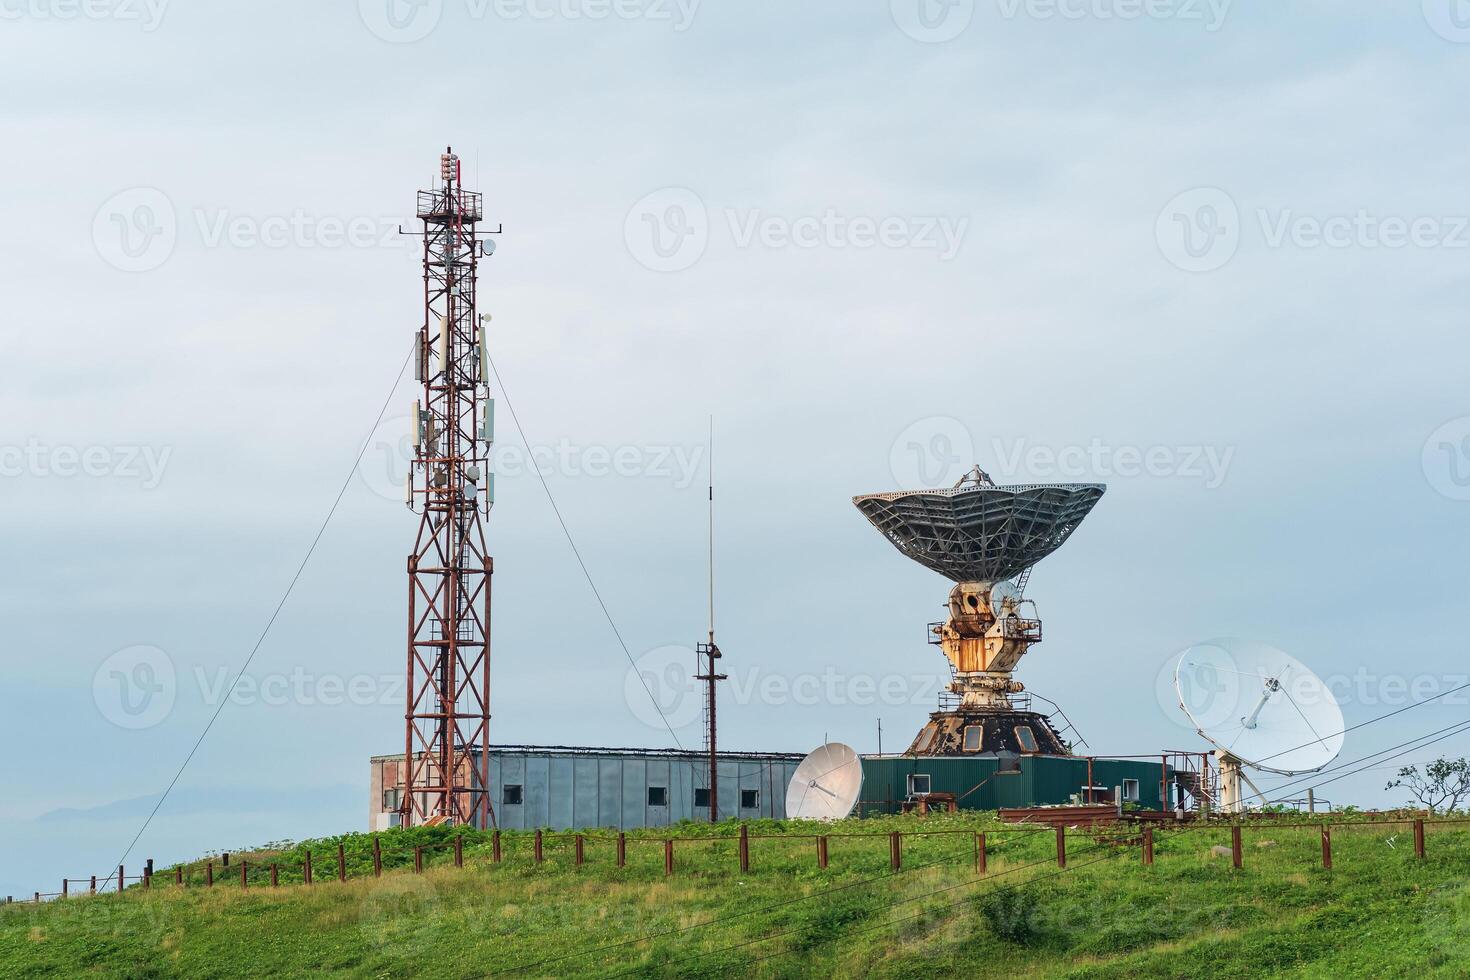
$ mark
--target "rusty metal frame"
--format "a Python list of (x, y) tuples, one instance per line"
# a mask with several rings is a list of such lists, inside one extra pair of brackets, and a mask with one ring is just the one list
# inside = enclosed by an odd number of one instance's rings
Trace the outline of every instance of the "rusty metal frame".
[[(476, 290), (482, 246), (475, 224), (483, 215), (481, 196), (462, 187), (459, 159), (449, 150), (441, 158), (442, 187), (417, 193), (417, 214), (422, 223), (424, 314), (415, 356), (422, 388), (415, 456), (407, 494), (409, 506), (421, 516), (414, 548), (408, 559), (408, 616), (404, 788), (399, 810), (404, 825), (440, 824), (493, 827), (495, 815), (489, 796), (490, 649), (492, 560), (486, 544), (480, 490), (489, 480), (490, 433), (479, 431), (486, 381), (481, 356)], [(442, 346), (442, 366), (434, 348)]]

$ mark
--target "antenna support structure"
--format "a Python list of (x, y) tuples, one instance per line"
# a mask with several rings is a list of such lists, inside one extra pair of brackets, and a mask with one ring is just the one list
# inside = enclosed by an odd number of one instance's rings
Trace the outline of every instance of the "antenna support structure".
[(486, 321), (477, 308), (478, 262), (494, 250), (476, 229), (483, 216), (482, 194), (464, 189), (460, 157), (447, 147), (439, 162), (439, 181), (416, 195), (422, 242), (423, 315), (414, 340), (415, 379), (422, 388), (412, 407), (410, 428), (414, 454), (405, 488), (405, 503), (419, 518), (417, 535), (408, 558), (408, 623), (404, 774), (399, 816), (404, 826), (454, 825), (489, 828), (496, 820), (489, 792), (490, 657), (492, 559), (487, 548), (484, 525), (494, 499), (490, 452), (493, 442), (494, 400), (489, 397)]
[(710, 823), (717, 823), (719, 819), (718, 802), (718, 770), (716, 710), (717, 704), (717, 683), (727, 679), (728, 675), (717, 672), (716, 661), (723, 656), (715, 640), (714, 622), (713, 495), (713, 427), (711, 419), (708, 537), (708, 640), (697, 645), (697, 657), (702, 658), (701, 673), (695, 674), (695, 679), (706, 684), (705, 721), (705, 752), (708, 762), (708, 814)]

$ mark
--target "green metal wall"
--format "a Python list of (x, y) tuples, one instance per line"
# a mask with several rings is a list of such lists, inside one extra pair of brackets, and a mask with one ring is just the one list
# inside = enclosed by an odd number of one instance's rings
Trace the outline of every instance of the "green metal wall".
[[(931, 792), (953, 793), (962, 809), (996, 810), (1000, 808), (1066, 804), (1074, 794), (1081, 794), (1087, 783), (1088, 761), (1082, 757), (1024, 756), (1019, 759), (1020, 772), (998, 772), (1001, 763), (995, 758), (944, 757), (940, 758), (891, 757), (862, 759), (864, 776), (862, 813), (895, 812), (906, 794), (908, 774), (928, 774), (931, 778)], [(1111, 788), (1121, 786), (1125, 778), (1139, 780), (1139, 807), (1152, 810), (1162, 809), (1161, 794), (1162, 762), (1094, 759), (1092, 785)]]

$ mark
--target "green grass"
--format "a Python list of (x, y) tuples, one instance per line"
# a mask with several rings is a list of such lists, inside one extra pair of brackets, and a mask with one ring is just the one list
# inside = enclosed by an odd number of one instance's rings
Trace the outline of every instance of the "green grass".
[[(504, 834), (504, 863), (491, 864), (489, 835), (466, 834), (464, 869), (454, 869), (445, 829), (397, 831), (383, 835), (385, 876), (372, 879), (371, 838), (358, 834), (251, 854), (251, 886), (241, 894), (237, 856), (206, 890), (199, 865), (188, 868), (191, 888), (174, 888), (171, 869), (159, 869), (151, 890), (0, 909), (0, 976), (237, 976), (342, 974), (367, 977), (480, 976), (529, 965), (523, 976), (821, 976), (928, 977), (937, 970), (975, 977), (1434, 977), (1470, 977), (1470, 825), (1433, 830), (1427, 861), (1415, 861), (1408, 829), (1360, 824), (1334, 830), (1334, 870), (1321, 870), (1318, 831), (1254, 825), (1246, 829), (1243, 871), (1210, 850), (1230, 842), (1228, 827), (1160, 833), (1154, 867), (1142, 867), (1137, 846), (1076, 834), (1069, 838), (1069, 868), (1057, 870), (1052, 832), (1018, 835), (977, 814), (845, 821), (830, 827), (830, 869), (818, 870), (811, 840), (760, 839), (762, 834), (816, 832), (814, 825), (751, 823), (751, 872), (739, 873), (735, 825), (693, 826), (629, 835), (627, 867), (614, 867), (614, 843), (604, 831), (588, 839), (586, 865), (575, 868), (571, 838), (547, 838), (544, 864), (532, 863), (530, 834)], [(893, 830), (961, 832), (904, 839), (904, 871), (890, 873), (886, 838), (841, 836)], [(991, 851), (987, 879), (974, 875), (972, 830), (987, 831)], [(297, 868), (307, 847), (313, 852), (317, 884), (303, 888)], [(676, 836), (676, 875), (664, 877), (661, 839)], [(425, 874), (412, 873), (412, 845), (431, 845)], [(282, 888), (265, 888), (265, 863), (280, 863)], [(349, 881), (336, 882), (337, 842), (346, 849)]]

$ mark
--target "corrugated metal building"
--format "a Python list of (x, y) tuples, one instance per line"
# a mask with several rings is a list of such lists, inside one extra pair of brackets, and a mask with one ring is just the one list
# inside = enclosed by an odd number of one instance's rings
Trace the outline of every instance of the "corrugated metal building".
[[(532, 746), (493, 746), (489, 761), (491, 799), (499, 826), (506, 829), (548, 828), (558, 830), (604, 827), (622, 830), (662, 826), (707, 816), (708, 760), (702, 753), (674, 750)], [(784, 818), (785, 790), (803, 755), (783, 753), (719, 753), (718, 809), (721, 817), (743, 819)], [(398, 804), (402, 794), (402, 754), (371, 758), (370, 829), (377, 830), (396, 825)]]

